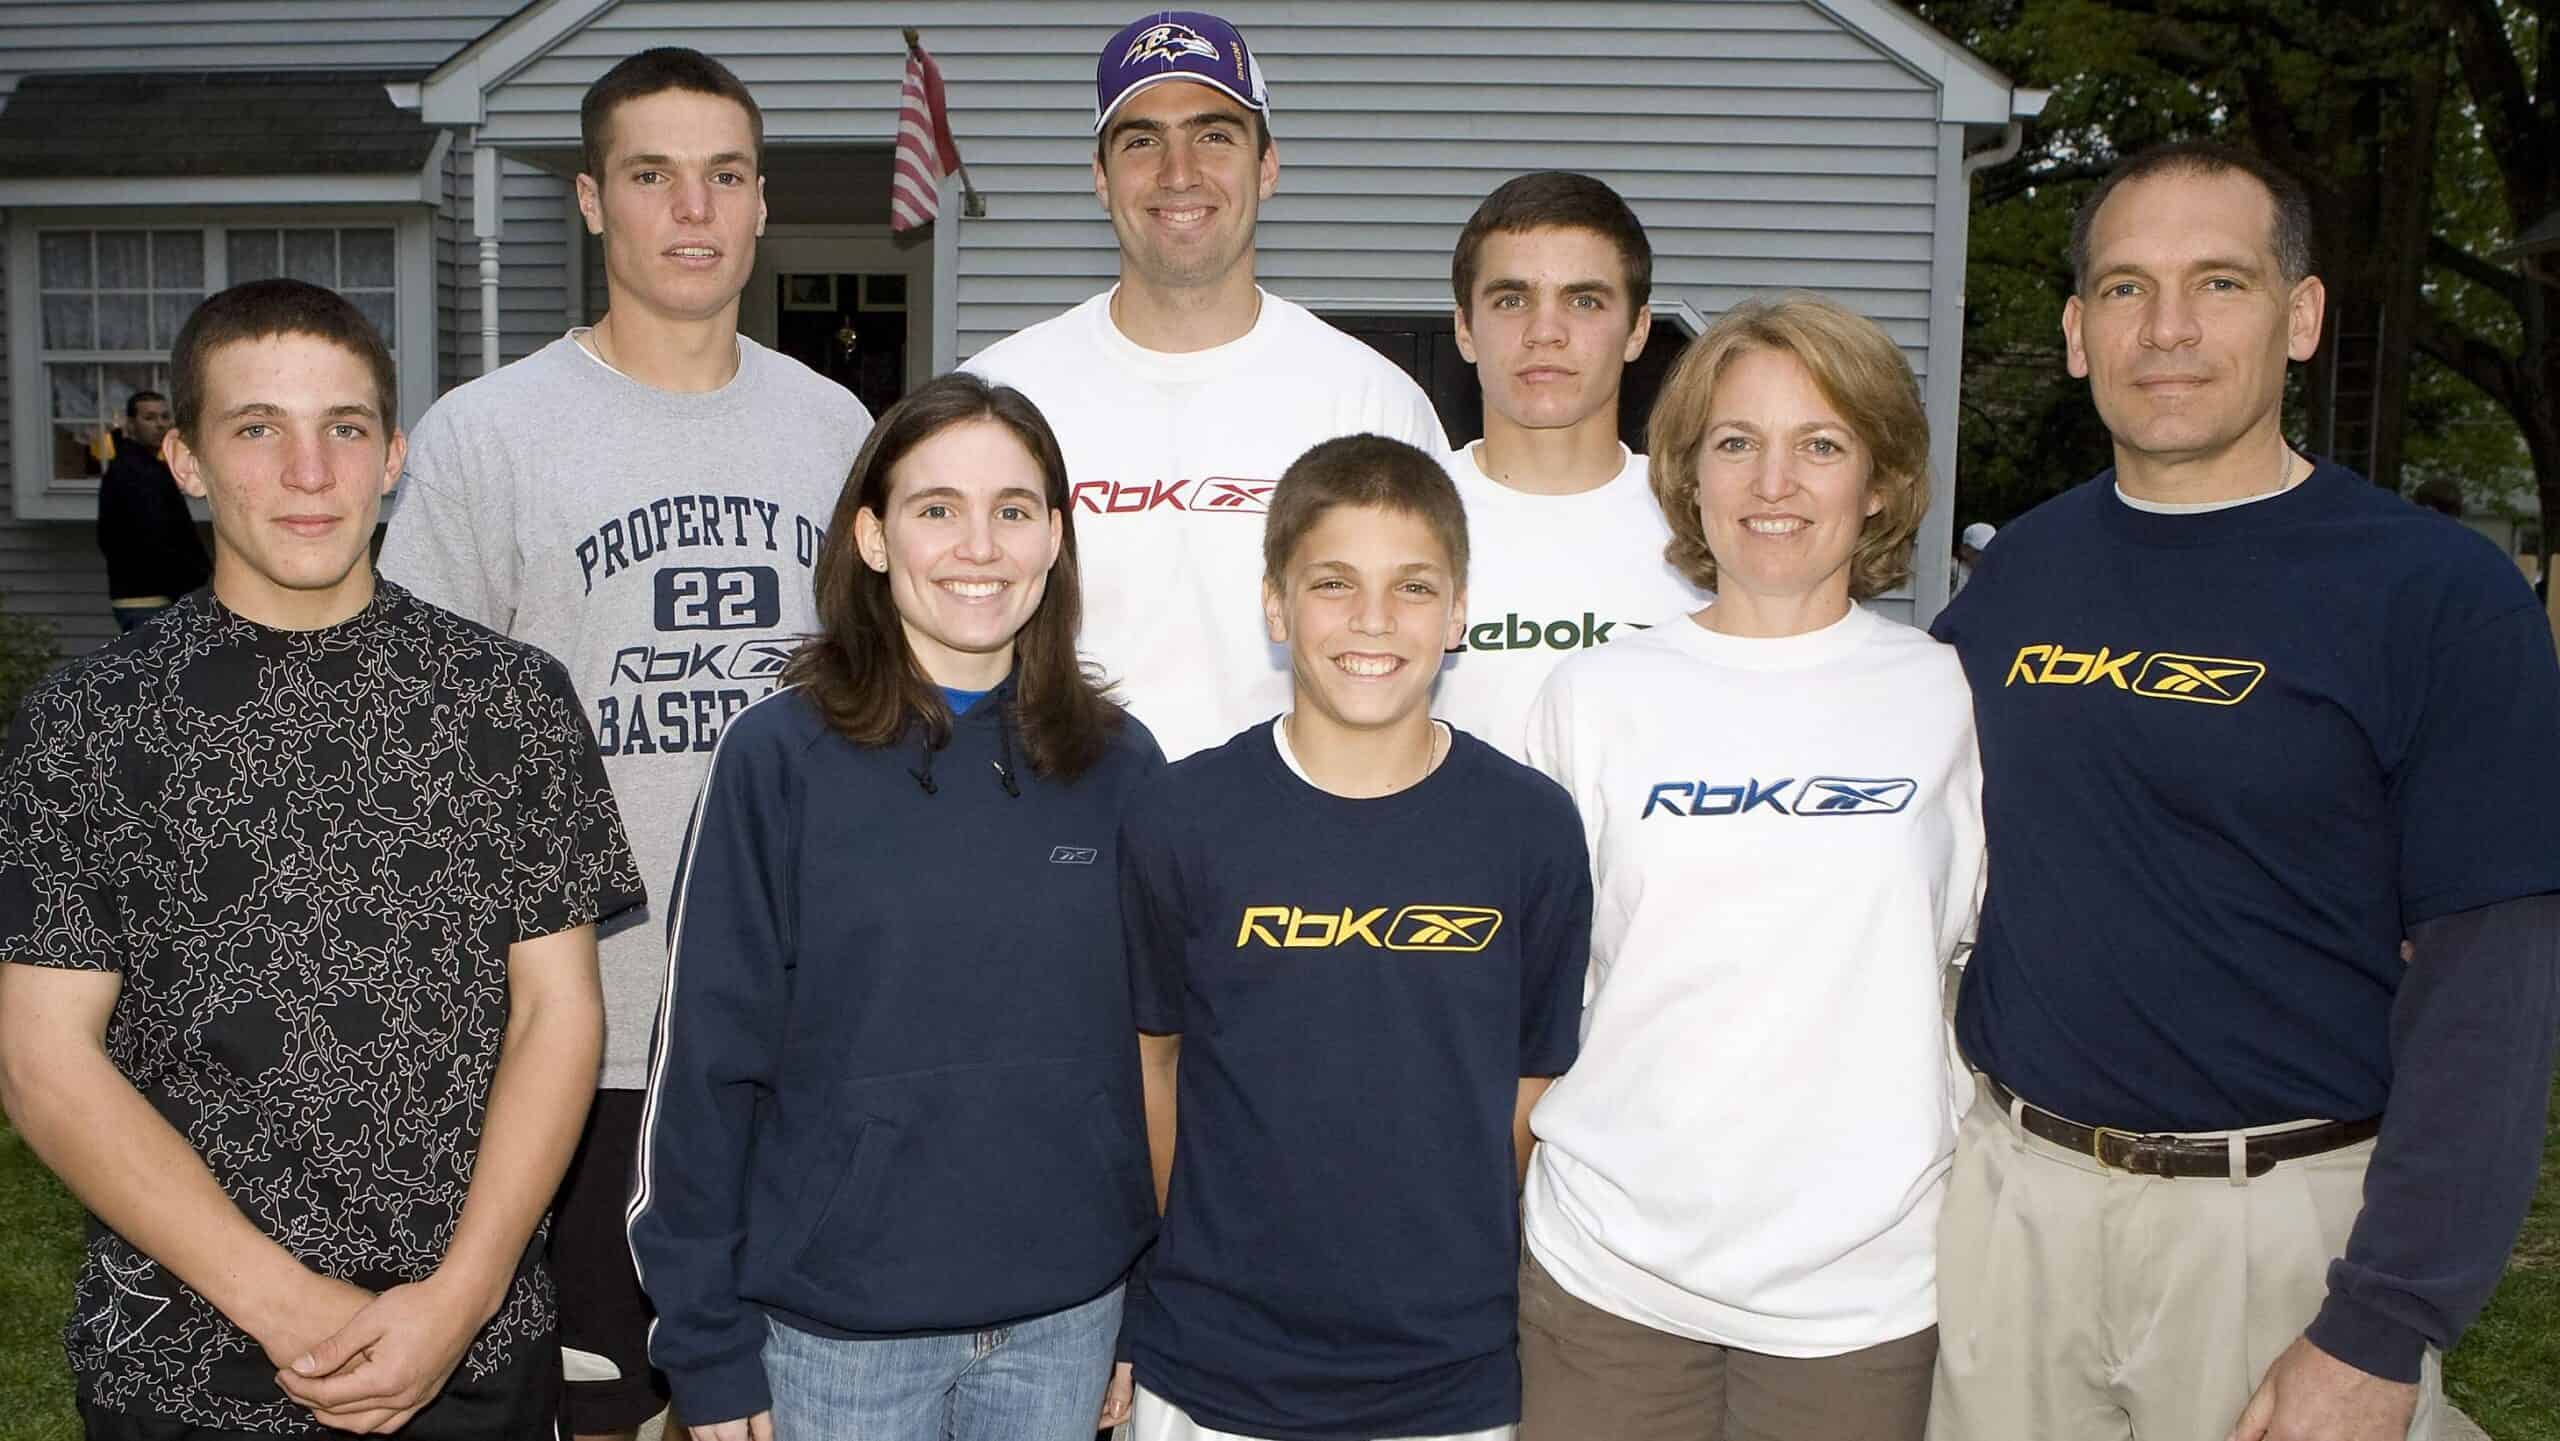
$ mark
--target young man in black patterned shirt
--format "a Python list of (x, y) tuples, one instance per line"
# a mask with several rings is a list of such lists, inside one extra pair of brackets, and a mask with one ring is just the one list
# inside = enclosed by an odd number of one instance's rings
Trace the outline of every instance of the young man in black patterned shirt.
[(601, 1024), (593, 922), (638, 901), (638, 880), (588, 727), (558, 663), (377, 581), (367, 553), (382, 495), (401, 471), (391, 363), (380, 339), (347, 301), (300, 282), (264, 280), (215, 295), (184, 326), (173, 354), (178, 485), (210, 502), (216, 539), (214, 582), (146, 627), (57, 672), (28, 697), (0, 759), (0, 960), (0, 1100), (23, 1135), (97, 1219), (64, 1337), (89, 1438), (198, 1441), (402, 1429), (407, 1437), (546, 1438), (559, 1389), (554, 1303), (536, 1234), (591, 1097)]

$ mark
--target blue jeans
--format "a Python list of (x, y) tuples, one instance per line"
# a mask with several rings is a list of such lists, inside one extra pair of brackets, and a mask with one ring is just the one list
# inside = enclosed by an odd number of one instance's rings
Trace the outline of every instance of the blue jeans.
[(1011, 1325), (955, 1335), (839, 1340), (803, 1332), (771, 1319), (762, 1357), (772, 1395), (774, 1435), (781, 1441), (1091, 1441), (1112, 1364), (1122, 1310), (1123, 1290), (1116, 1286), (1089, 1302)]

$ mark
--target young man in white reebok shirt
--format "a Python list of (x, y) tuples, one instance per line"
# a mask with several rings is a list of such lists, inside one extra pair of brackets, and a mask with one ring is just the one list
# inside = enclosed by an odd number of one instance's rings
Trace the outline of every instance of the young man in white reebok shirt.
[(1620, 441), (1619, 397), (1623, 369), (1643, 352), (1649, 336), (1650, 246), (1638, 219), (1611, 187), (1586, 175), (1552, 171), (1519, 175), (1487, 196), (1461, 233), (1452, 264), (1460, 352), (1477, 368), (1483, 396), (1483, 439), (1450, 454), (1445, 463), (1465, 502), (1479, 552), (1464, 639), (1445, 659), (1434, 712), (1519, 759), (1531, 704), (1555, 664), (1630, 628), (1642, 628), (1695, 610), (1709, 599), (1664, 558), (1670, 534), (1649, 487), (1646, 459)]
[(1260, 534), (1269, 495), (1280, 472), (1317, 441), (1374, 432), (1440, 455), (1445, 433), (1421, 388), (1375, 351), (1255, 283), (1255, 222), (1280, 175), (1265, 84), (1243, 37), (1223, 19), (1198, 12), (1156, 11), (1130, 23), (1102, 49), (1097, 74), (1095, 191), (1119, 239), (1119, 282), (1112, 290), (983, 350), (964, 367), (1030, 395), (1054, 428), (1068, 462), (1085, 566), (1083, 650), (1119, 683), (1121, 698), (1176, 760), (1286, 710), (1291, 692), (1286, 652), (1262, 643)]

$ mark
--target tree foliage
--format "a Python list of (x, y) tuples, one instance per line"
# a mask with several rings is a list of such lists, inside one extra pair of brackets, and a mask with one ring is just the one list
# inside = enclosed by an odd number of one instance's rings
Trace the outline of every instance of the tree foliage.
[(1962, 519), (2006, 519), (2106, 463), (2106, 444), (2081, 385), (2066, 377), (2057, 317), (2070, 285), (2063, 256), (2071, 214), (2114, 160), (2165, 139), (2212, 138), (2251, 147), (2301, 180), (2312, 195), (2332, 310), (2321, 358), (2298, 373), (2287, 424), (2310, 448), (2353, 454), (2387, 484), (2456, 481), (2474, 511), (2512, 511), (2540, 469), (2543, 512), (2560, 504), (2560, 349), (2536, 353), (2540, 287), (2493, 254), (2560, 203), (2560, 115), (2536, 87), (2547, 27), (2529, 0), (1912, 0), (1911, 8), (2020, 82), (2053, 92), (2017, 158), (1983, 172), (1971, 234), (1958, 505)]

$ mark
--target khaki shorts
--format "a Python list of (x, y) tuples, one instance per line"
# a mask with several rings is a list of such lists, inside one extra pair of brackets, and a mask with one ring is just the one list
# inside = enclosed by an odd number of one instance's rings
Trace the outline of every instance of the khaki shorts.
[(1919, 1441), (1927, 1413), (1936, 1340), (1932, 1329), (1843, 1354), (1805, 1358), (1773, 1356), (1660, 1331), (1590, 1304), (1564, 1290), (1533, 1256), (1523, 1255), (1520, 1325), (1523, 1407), (1520, 1441)]
[[(2341, 1254), (2359, 1211), (2372, 1141), (2285, 1163), (2255, 1178), (2139, 1178), (2027, 1133), (1980, 1087), (1960, 1129), (1939, 1235), (1939, 1353), (1929, 1441), (2223, 1441), (2272, 1361), (2301, 1335), (2326, 1298), (2328, 1264)], [(2431, 1438), (2441, 1407), (2439, 1357), (2429, 1349), (2410, 1438)]]

